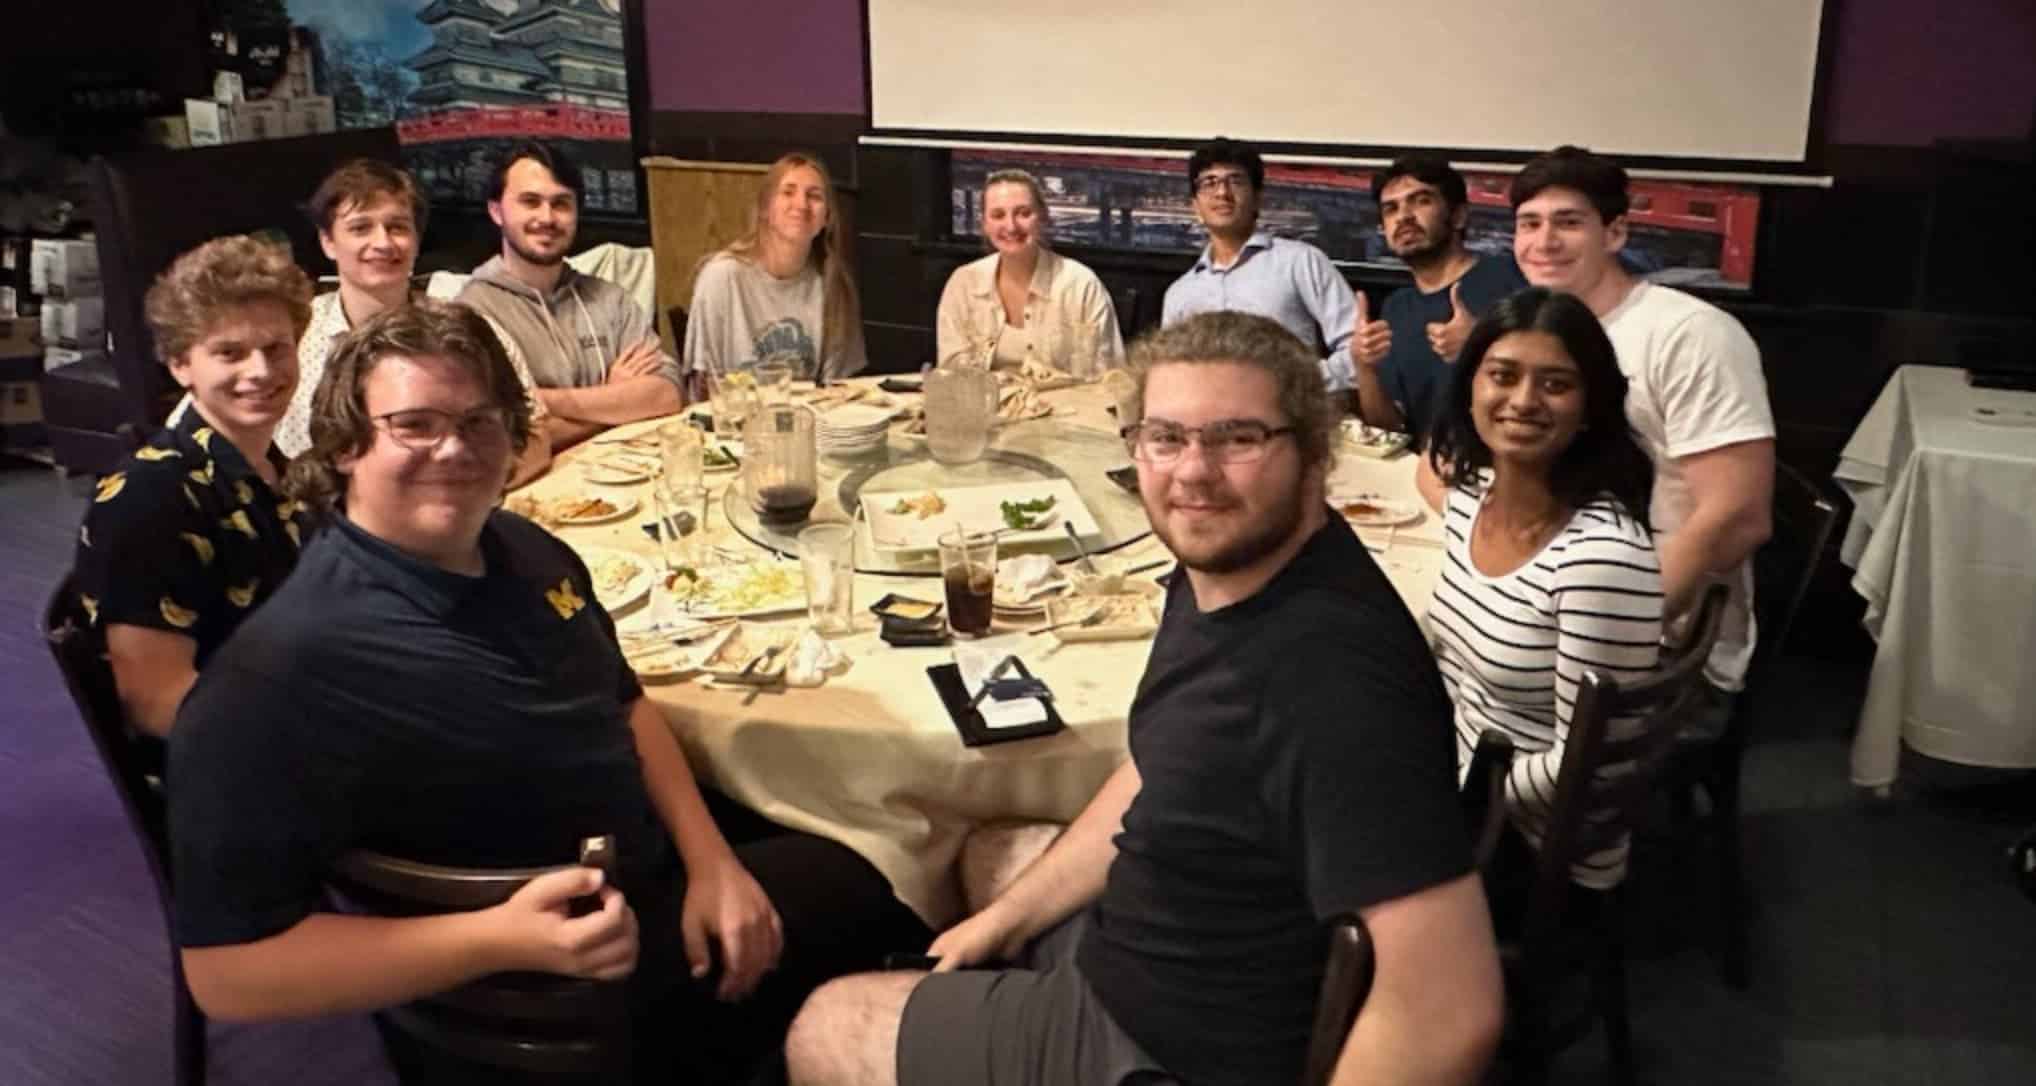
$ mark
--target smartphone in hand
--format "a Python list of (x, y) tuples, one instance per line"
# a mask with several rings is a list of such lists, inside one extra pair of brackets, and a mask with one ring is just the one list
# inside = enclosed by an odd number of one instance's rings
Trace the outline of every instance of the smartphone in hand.
[(892, 953), (885, 956), (883, 960), (883, 969), (887, 971), (904, 971), (908, 970), (931, 971), (937, 967), (941, 961), (939, 957), (921, 954), (905, 953)]

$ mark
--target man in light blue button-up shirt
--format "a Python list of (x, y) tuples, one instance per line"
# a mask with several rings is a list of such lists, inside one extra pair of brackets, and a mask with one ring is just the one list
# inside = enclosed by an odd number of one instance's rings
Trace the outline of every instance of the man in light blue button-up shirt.
[(1169, 287), (1164, 298), (1163, 325), (1200, 313), (1218, 310), (1239, 310), (1271, 318), (1322, 353), (1321, 368), (1326, 386), (1334, 394), (1353, 388), (1355, 373), (1349, 349), (1357, 314), (1353, 291), (1324, 252), (1312, 245), (1256, 230), (1265, 168), (1258, 153), (1248, 144), (1221, 138), (1199, 148), (1190, 159), (1189, 170), (1193, 204), (1210, 240), (1192, 267)]

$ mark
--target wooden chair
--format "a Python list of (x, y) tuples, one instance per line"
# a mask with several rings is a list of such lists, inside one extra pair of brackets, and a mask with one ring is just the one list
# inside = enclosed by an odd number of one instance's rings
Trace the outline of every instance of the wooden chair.
[(1716, 859), (1721, 928), (1720, 969), (1729, 986), (1744, 990), (1748, 985), (1748, 898), (1743, 871), (1740, 826), (1741, 768), (1750, 733), (1754, 705), (1780, 672), (1779, 662), (1790, 631), (1838, 518), (1837, 504), (1814, 482), (1788, 465), (1776, 463), (1772, 537), (1754, 556), (1756, 647), (1743, 690), (1737, 697), (1722, 736), (1683, 735), (1669, 772), (1681, 797), (1700, 789), (1709, 801), (1703, 814), (1692, 819), (1694, 830), (1711, 841)]
[(1359, 917), (1352, 915), (1341, 919), (1330, 929), (1328, 959), (1320, 991), (1301, 1086), (1328, 1086), (1335, 1066), (1373, 982), (1375, 958), (1367, 930)]
[[(127, 823), (138, 840), (169, 932), (175, 931), (166, 808), (156, 774), (160, 771), (160, 746), (135, 734), (126, 724), (110, 667), (89, 631), (89, 618), (82, 608), (73, 575), (67, 574), (51, 595), (42, 618), (42, 631), (101, 763), (113, 785)], [(169, 949), (173, 992), (173, 1081), (179, 1086), (200, 1086), (206, 1077), (206, 1022), (186, 984), (174, 935)]]
[[(1717, 584), (1705, 592), (1687, 638), (1653, 675), (1623, 686), (1593, 670), (1583, 672), (1544, 837), (1535, 853), (1532, 877), (1522, 908), (1499, 945), (1506, 976), (1509, 1020), (1502, 1058), (1512, 1066), (1516, 1081), (1544, 1082), (1552, 1056), (1590, 1031), (1595, 1018), (1605, 1025), (1614, 1083), (1633, 1083), (1632, 1045), (1626, 993), (1619, 890), (1596, 891), (1573, 884), (1570, 871), (1577, 860), (1615, 844), (1650, 801), (1678, 740), (1674, 723), (1700, 695), (1697, 685), (1721, 624), (1728, 589)], [(1494, 746), (1495, 755), (1466, 786), (1466, 795), (1475, 790), (1500, 809), (1486, 820), (1503, 820), (1504, 751)], [(1577, 975), (1587, 976), (1592, 995), (1586, 1010), (1558, 1021), (1552, 1011), (1564, 982)], [(1627, 716), (1640, 719), (1637, 726), (1611, 735), (1610, 722)], [(1623, 772), (1601, 773), (1607, 767), (1625, 767)]]
[[(600, 982), (543, 974), (507, 973), (490, 976), (446, 992), (386, 1010), (376, 1016), (385, 1031), (425, 1052), (515, 1073), (603, 1082), (628, 1082), (631, 1074), (631, 1040), (624, 982)], [(481, 909), (502, 903), (532, 879), (558, 868), (475, 869), (425, 864), (361, 850), (344, 856), (326, 881), (347, 905), (379, 916), (412, 916)], [(392, 1044), (392, 1058), (407, 1079), (405, 1064), (417, 1058)]]

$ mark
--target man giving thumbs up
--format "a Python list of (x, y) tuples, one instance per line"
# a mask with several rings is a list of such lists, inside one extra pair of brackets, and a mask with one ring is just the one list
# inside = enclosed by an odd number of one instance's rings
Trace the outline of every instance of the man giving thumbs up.
[[(1390, 327), (1382, 357), (1367, 367), (1354, 340), (1352, 356), (1360, 361), (1359, 409), (1367, 424), (1407, 430), (1421, 438), (1444, 387), (1444, 378), (1479, 314), (1526, 284), (1511, 256), (1481, 258), (1464, 247), (1464, 230), (1469, 210), (1465, 180), (1443, 158), (1417, 153), (1400, 158), (1374, 178), (1373, 193), (1380, 210), (1381, 229), (1392, 252), (1407, 263), (1414, 283), (1388, 296), (1376, 323)], [(1364, 380), (1368, 369), (1375, 379)]]

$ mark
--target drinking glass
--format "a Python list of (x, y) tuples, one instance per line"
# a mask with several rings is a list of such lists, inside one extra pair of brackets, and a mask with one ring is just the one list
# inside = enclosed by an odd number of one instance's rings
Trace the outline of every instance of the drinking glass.
[(710, 564), (708, 540), (709, 491), (703, 486), (696, 485), (690, 488), (670, 488), (660, 484), (651, 488), (654, 513), (657, 519), (657, 540), (667, 569), (689, 568), (698, 571)]
[(656, 431), (660, 446), (661, 460), (661, 485), (670, 490), (685, 491), (696, 489), (703, 484), (703, 461), (704, 437), (699, 429), (687, 421), (679, 420), (661, 424)]
[(967, 532), (958, 527), (939, 535), (937, 542), (946, 596), (946, 610), (950, 631), (959, 637), (982, 637), (990, 633), (997, 561), (997, 535), (989, 532)]
[(740, 440), (748, 418), (760, 406), (755, 376), (748, 371), (734, 370), (717, 376), (713, 383), (712, 411), (717, 435)]
[(759, 404), (765, 406), (789, 402), (792, 378), (795, 371), (794, 357), (787, 355), (773, 355), (760, 360), (754, 368)]
[(982, 457), (988, 446), (991, 429), (997, 416), (998, 388), (996, 379), (989, 370), (970, 367), (941, 367), (927, 371), (922, 379), (928, 453), (939, 463), (953, 465), (972, 463)]
[(809, 616), (814, 627), (824, 636), (851, 632), (853, 623), (853, 527), (842, 523), (812, 524), (798, 532), (798, 541), (805, 577)]

